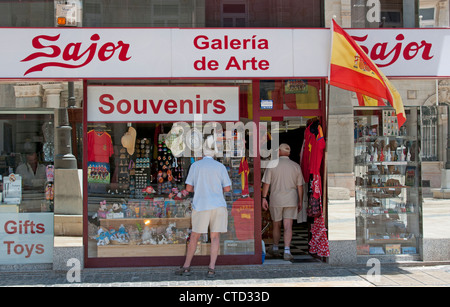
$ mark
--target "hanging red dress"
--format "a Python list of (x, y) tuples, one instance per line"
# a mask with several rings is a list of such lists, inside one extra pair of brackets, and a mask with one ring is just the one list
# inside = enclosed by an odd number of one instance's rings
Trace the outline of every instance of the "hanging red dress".
[(309, 243), (310, 247), (309, 252), (313, 254), (316, 254), (321, 257), (330, 257), (328, 238), (327, 240), (327, 230), (325, 226), (323, 215), (320, 215), (320, 217), (315, 218), (314, 223), (311, 229), (312, 237)]
[(320, 205), (320, 216), (315, 217), (313, 225), (311, 229), (312, 236), (309, 243), (310, 247), (310, 253), (316, 254), (321, 257), (329, 257), (329, 246), (327, 236), (327, 228), (326, 230), (322, 210), (322, 205), (321, 200), (322, 190), (321, 167), (324, 151), (326, 145), (322, 129), (317, 120), (309, 125), (305, 131), (304, 137), (304, 141), (301, 160), (301, 166), (304, 177), (309, 183), (308, 196), (309, 198), (313, 197), (319, 201)]

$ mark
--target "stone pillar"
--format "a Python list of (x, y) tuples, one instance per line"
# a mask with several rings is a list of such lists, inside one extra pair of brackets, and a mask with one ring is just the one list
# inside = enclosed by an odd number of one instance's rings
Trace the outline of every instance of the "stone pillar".
[(62, 84), (60, 83), (45, 83), (41, 86), (43, 86), (44, 92), (44, 101), (47, 108), (60, 108), (60, 102), (61, 102), (60, 98), (62, 89), (63, 91)]
[(328, 232), (330, 251), (329, 263), (334, 265), (349, 264), (357, 264), (355, 209), (355, 197), (354, 199), (355, 187), (353, 170), (354, 158), (354, 127), (352, 97), (353, 93), (331, 86), (330, 93), (329, 120), (327, 125), (328, 129), (327, 142), (327, 166), (328, 200), (327, 204)]

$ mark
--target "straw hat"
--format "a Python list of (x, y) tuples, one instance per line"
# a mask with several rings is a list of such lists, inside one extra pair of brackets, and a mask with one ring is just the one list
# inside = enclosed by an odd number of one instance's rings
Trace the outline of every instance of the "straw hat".
[(121, 141), (122, 146), (126, 148), (128, 153), (131, 155), (133, 155), (135, 150), (136, 132), (136, 131), (133, 127), (129, 127), (128, 131), (122, 136)]

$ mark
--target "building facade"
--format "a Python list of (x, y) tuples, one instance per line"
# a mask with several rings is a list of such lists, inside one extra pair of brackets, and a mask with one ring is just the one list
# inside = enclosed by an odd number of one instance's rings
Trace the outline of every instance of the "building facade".
[[(332, 264), (364, 263), (374, 257), (387, 262), (410, 261), (448, 261), (450, 253), (448, 219), (450, 215), (448, 161), (448, 65), (442, 55), (448, 48), (445, 43), (449, 25), (449, 1), (295, 1), (267, 0), (73, 1), (1, 2), (1, 38), (11, 43), (8, 51), (3, 52), (0, 90), (2, 197), (2, 243), (2, 265), (27, 264), (48, 264), (54, 262), (53, 237), (83, 236), (83, 264), (88, 267), (178, 265), (183, 257), (190, 229), (190, 196), (183, 189), (189, 165), (200, 157), (205, 132), (214, 133), (221, 162), (226, 165), (233, 183), (233, 191), (225, 195), (229, 214), (229, 232), (221, 237), (221, 252), (218, 264), (257, 264), (263, 261), (264, 243), (271, 244), (270, 218), (261, 208), (261, 179), (268, 161), (273, 159), (277, 143), (288, 142), (292, 149), (291, 159), (301, 164), (304, 134), (312, 121), (318, 120), (325, 134), (326, 146), (320, 168), (324, 219), (328, 235), (329, 255), (314, 252), (314, 256)], [(326, 85), (330, 45), (329, 27), (332, 17), (364, 47), (401, 93), (408, 122), (399, 130), (392, 109), (388, 106), (362, 107), (359, 95)], [(209, 250), (208, 235), (198, 245), (198, 264), (206, 263)], [(296, 221), (309, 231), (316, 220), (305, 217)]]

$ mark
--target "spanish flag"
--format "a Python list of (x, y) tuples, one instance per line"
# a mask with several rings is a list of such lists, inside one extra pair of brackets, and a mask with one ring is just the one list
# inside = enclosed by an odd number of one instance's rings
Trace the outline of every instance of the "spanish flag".
[(357, 93), (360, 105), (383, 105), (382, 100), (387, 100), (395, 110), (397, 116), (399, 128), (403, 125), (406, 120), (405, 113), (401, 97), (396, 89), (376, 65), (354, 40), (332, 19), (332, 44), (329, 77), (329, 83), (334, 86)]

